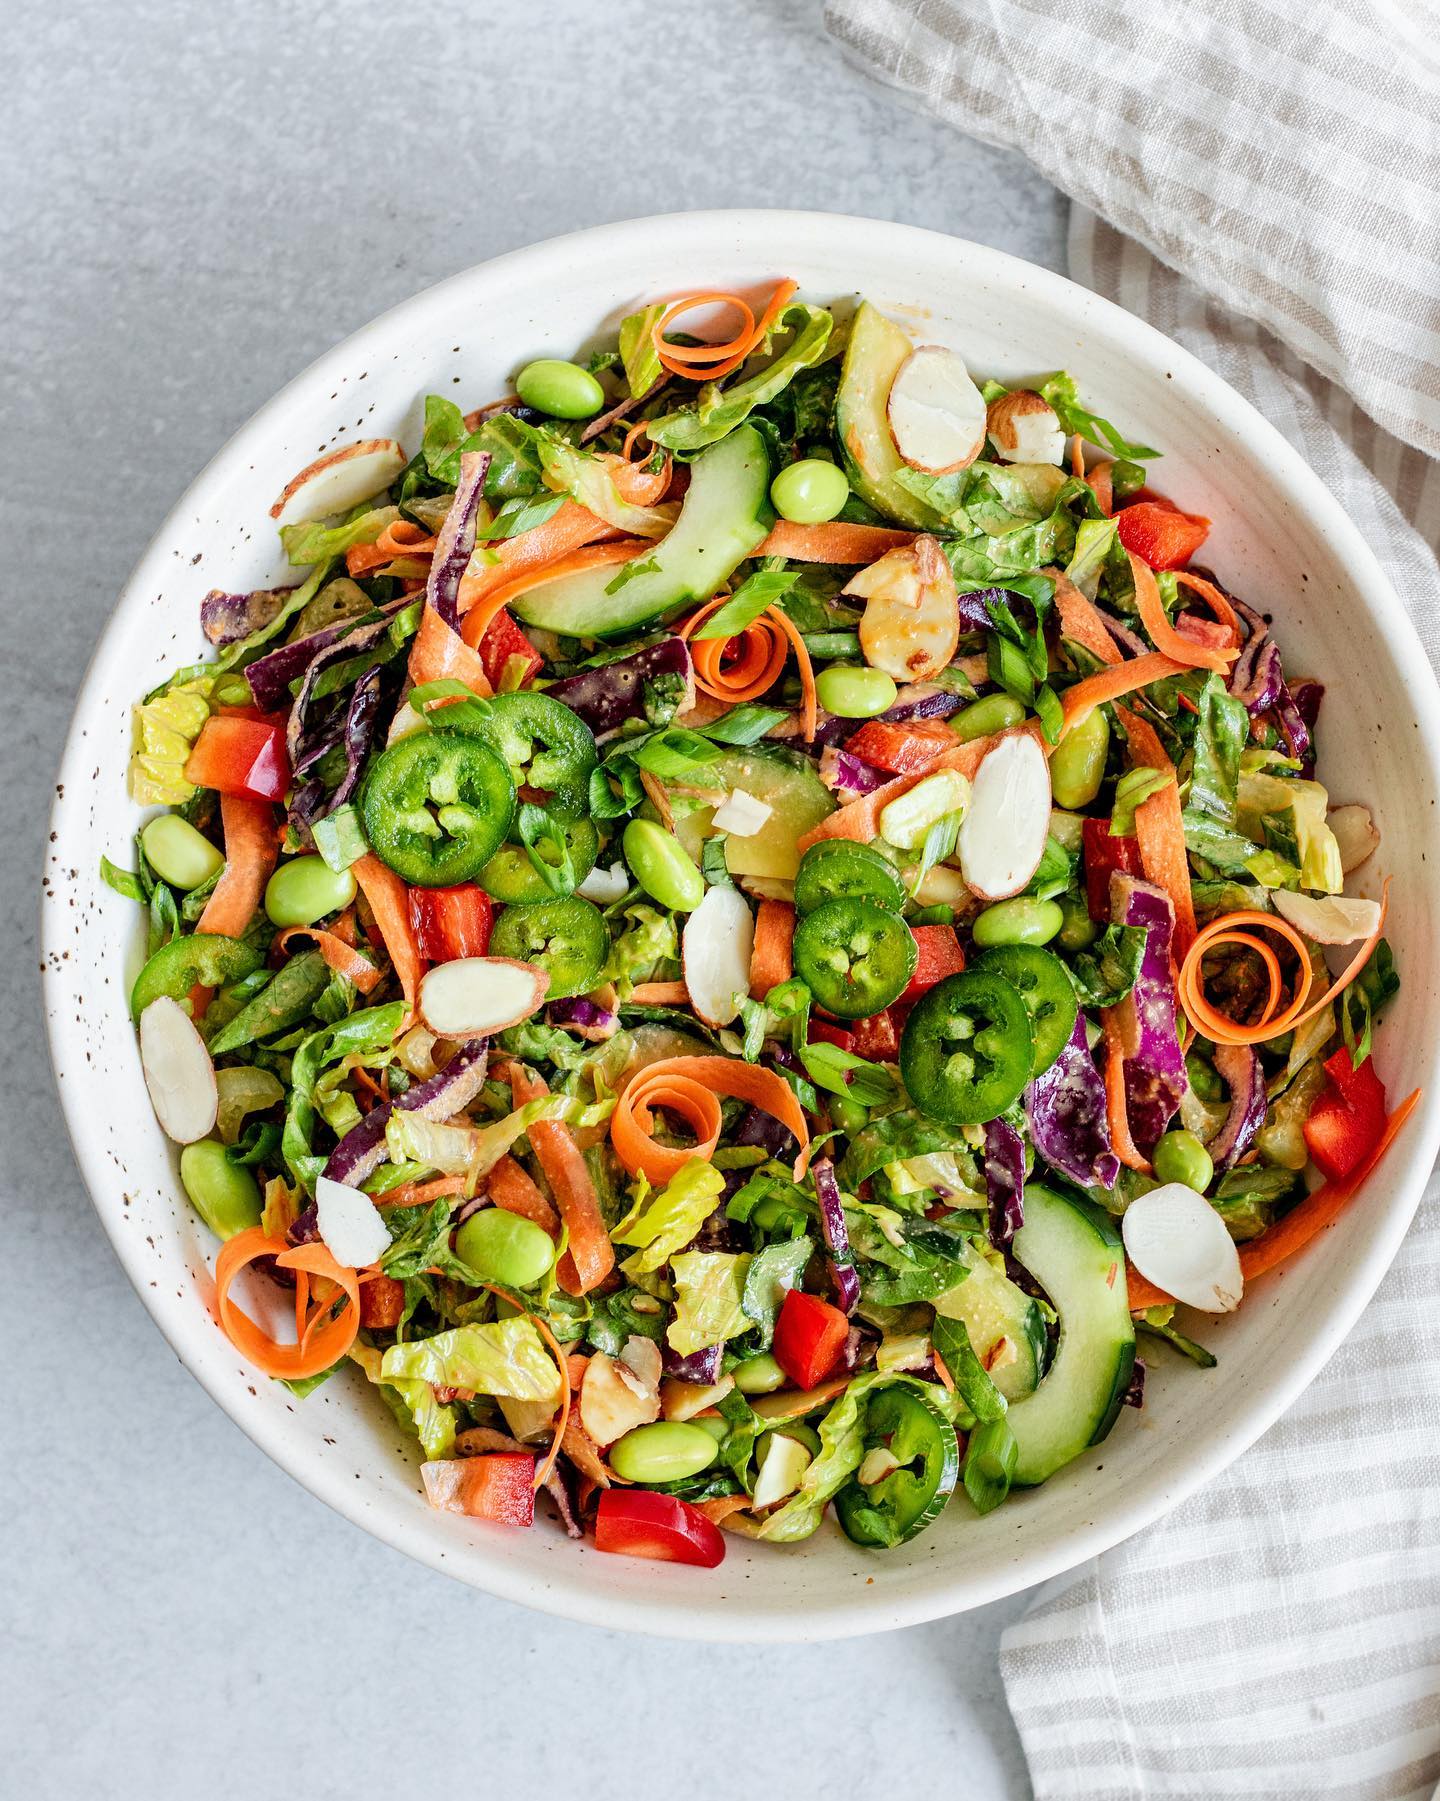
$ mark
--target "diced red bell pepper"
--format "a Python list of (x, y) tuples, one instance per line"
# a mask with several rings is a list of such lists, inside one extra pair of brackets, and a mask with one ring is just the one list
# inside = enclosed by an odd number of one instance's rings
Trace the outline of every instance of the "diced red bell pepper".
[(1092, 919), (1105, 925), (1111, 922), (1110, 877), (1115, 870), (1140, 878), (1143, 872), (1138, 839), (1129, 835), (1112, 836), (1108, 819), (1085, 818), (1082, 830), (1082, 850), (1085, 873), (1088, 908)]
[(232, 716), (212, 716), (204, 725), (192, 749), (185, 770), (186, 780), (219, 793), (267, 801), (281, 801), (289, 788), (291, 775), (283, 728), (267, 720)]
[(713, 1568), (723, 1561), (725, 1549), (722, 1531), (695, 1507), (678, 1498), (641, 1489), (610, 1488), (600, 1494), (594, 1535), (598, 1551)]
[(533, 1525), (535, 1458), (531, 1453), (494, 1452), (467, 1458), (440, 1460), (423, 1465), (421, 1472), (428, 1500), (440, 1509), (511, 1526)]
[(493, 901), (485, 891), (472, 883), (446, 888), (411, 888), (409, 892), (411, 920), (422, 957), (431, 962), (439, 963), (487, 955), (495, 913)]
[(906, 723), (891, 723), (872, 719), (845, 742), (844, 749), (868, 764), (894, 774), (918, 773), (930, 767), (942, 753), (956, 747), (958, 740), (948, 726), (941, 720), (925, 720)]
[(901, 1003), (913, 1002), (948, 976), (962, 972), (965, 966), (964, 954), (954, 928), (947, 925), (926, 925), (912, 928), (918, 949), (918, 957), (915, 972), (900, 999)]
[(485, 675), (494, 689), (500, 690), (504, 673), (511, 657), (523, 658), (526, 664), (525, 673), (517, 685), (522, 686), (543, 668), (543, 659), (508, 612), (502, 608), (488, 626), (480, 640), (478, 649)]
[(1206, 517), (1185, 514), (1168, 502), (1148, 496), (1123, 507), (1116, 516), (1120, 544), (1155, 570), (1170, 570), (1183, 567), (1201, 547), (1208, 535), (1210, 521)]
[(793, 1288), (787, 1292), (776, 1323), (772, 1352), (788, 1378), (801, 1390), (813, 1389), (832, 1371), (845, 1346), (849, 1332), (849, 1321), (844, 1311), (815, 1296)]
[(823, 1042), (834, 1046), (850, 1054), (856, 1054), (854, 1033), (828, 1021), (812, 1017), (809, 1023), (807, 1036), (810, 1043)]
[(898, 1057), (899, 1035), (896, 1021), (889, 1009), (853, 1023), (854, 1054), (868, 1061), (892, 1062)]
[(1384, 1088), (1375, 1071), (1373, 1059), (1367, 1058), (1357, 1069), (1353, 1067), (1348, 1048), (1342, 1047), (1324, 1063), (1329, 1085), (1320, 1093), (1302, 1130), (1311, 1157), (1327, 1180), (1343, 1179), (1364, 1162), (1379, 1143), (1386, 1124), (1386, 1098)]
[(362, 1283), (360, 1291), (360, 1322), (363, 1327), (374, 1329), (392, 1329), (399, 1324), (404, 1312), (405, 1292), (404, 1283), (382, 1274), (371, 1277)]

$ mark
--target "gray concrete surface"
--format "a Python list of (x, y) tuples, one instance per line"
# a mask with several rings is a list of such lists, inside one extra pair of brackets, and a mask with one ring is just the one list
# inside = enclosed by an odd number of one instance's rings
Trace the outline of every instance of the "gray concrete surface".
[(188, 478), (257, 406), (320, 351), (409, 292), (494, 253), (590, 223), (686, 207), (777, 204), (867, 214), (952, 230), (1060, 267), (1064, 210), (1058, 196), (1012, 157), (960, 140), (867, 89), (822, 40), (815, 0), (715, 0), (680, 8), (629, 0), (509, 0), (422, 10), (378, 1), (57, 1), (9, 14), (10, 77), (0, 200), (0, 373), (7, 778), (0, 786), (7, 1073), (0, 1309), (9, 1364), (0, 1467), (5, 1569), (0, 1602), (0, 1793), (22, 1797), (252, 1797), (287, 1783), (309, 1796), (418, 1789), (463, 1773), (477, 1793), (526, 1795), (573, 1785), (597, 1801), (760, 1792), (787, 1797), (874, 1786), (919, 1796), (958, 1786), (973, 1801), (1025, 1794), (1025, 1775), (994, 1667), (998, 1633), (1020, 1602), (878, 1640), (766, 1651), (673, 1646), (563, 1625), (450, 1585), (362, 1535), (285, 1479), (205, 1398), (152, 1327), (108, 1251), (75, 1171), (51, 1093), (38, 1019), (34, 917), (49, 790), (76, 686), (117, 588)]

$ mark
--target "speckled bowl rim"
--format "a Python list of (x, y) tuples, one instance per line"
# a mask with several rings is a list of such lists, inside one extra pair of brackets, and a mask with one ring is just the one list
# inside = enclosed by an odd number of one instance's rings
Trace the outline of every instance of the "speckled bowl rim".
[[(1241, 1455), (1288, 1407), (1336, 1350), (1379, 1285), (1415, 1212), (1440, 1139), (1440, 1083), (1432, 1083), (1411, 1125), (1386, 1160), (1384, 1192), (1370, 1199), (1370, 1233), (1345, 1284), (1315, 1323), (1304, 1352), (1253, 1385), (1227, 1433), (1211, 1436), (1125, 1492), (1120, 1504), (984, 1570), (959, 1569), (900, 1601), (875, 1592), (852, 1598), (816, 1596), (814, 1609), (777, 1613), (747, 1607), (743, 1596), (708, 1611), (696, 1590), (670, 1590), (658, 1571), (656, 1595), (619, 1595), (588, 1585), (577, 1561), (574, 1583), (541, 1582), (508, 1567), (503, 1552), (459, 1567), (425, 1519), (378, 1522), (341, 1470), (306, 1466), (287, 1450), (269, 1416), (242, 1412), (205, 1364), (193, 1335), (214, 1330), (208, 1314), (153, 1283), (111, 1197), (114, 1173), (83, 1112), (84, 1043), (69, 1017), (74, 980), (64, 909), (42, 904), (41, 937), (44, 1004), (60, 1099), (79, 1165), (97, 1212), (126, 1274), (176, 1353), (247, 1435), (305, 1488), (356, 1524), (440, 1572), (458, 1576), (502, 1598), (596, 1626), (713, 1641), (822, 1640), (898, 1628), (981, 1606), (1068, 1571), (1165, 1514)], [(93, 772), (87, 765), (86, 726), (118, 660), (125, 625), (140, 625), (146, 597), (170, 574), (171, 545), (221, 471), (250, 450), (302, 394), (320, 394), (404, 318), (443, 314), (454, 296), (490, 284), (562, 284), (575, 259), (607, 257), (658, 232), (731, 245), (737, 240), (803, 263), (807, 244), (838, 232), (855, 233), (857, 274), (878, 258), (952, 259), (993, 284), (1028, 290), (1079, 322), (1123, 329), (1133, 357), (1166, 370), (1221, 426), (1241, 431), (1285, 486), (1287, 503), (1346, 566), (1360, 604), (1398, 655), (1401, 683), (1419, 724), (1418, 743), (1440, 788), (1440, 693), (1414, 628), (1365, 541), (1316, 476), (1273, 426), (1211, 370), (1151, 326), (1055, 273), (993, 249), (911, 226), (824, 213), (753, 210), (666, 215), (615, 223), (549, 240), (462, 271), (391, 309), (315, 361), (252, 417), (211, 460), (162, 523), (125, 588), (89, 664), (61, 763), (47, 866), (54, 880), (91, 878), (77, 860), (94, 849), (78, 800)]]

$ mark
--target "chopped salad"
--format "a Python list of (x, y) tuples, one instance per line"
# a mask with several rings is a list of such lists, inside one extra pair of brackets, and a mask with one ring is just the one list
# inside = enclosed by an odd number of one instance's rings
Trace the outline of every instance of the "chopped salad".
[(147, 1084), (191, 1204), (216, 1237), (217, 1325), (252, 1366), (303, 1395), (353, 1365), (417, 1442), (433, 1507), (526, 1529), (543, 1490), (565, 1531), (609, 1551), (714, 1566), (729, 1532), (790, 1544), (832, 1518), (855, 1545), (882, 1550), (1046, 1480), (1143, 1402), (1143, 1347), (1214, 1365), (1177, 1306), (1218, 1315), (1335, 1217), (1415, 1104), (1390, 1105), (1371, 1056), (1373, 1025), (1397, 986), (1381, 901), (1343, 894), (1380, 839), (1362, 800), (1335, 807), (1313, 769), (1321, 684), (1286, 672), (1262, 597), (1196, 564), (1210, 525), (1153, 486), (1154, 451), (1090, 412), (1064, 371), (1019, 386), (973, 376), (955, 349), (920, 343), (869, 303), (845, 318), (781, 282), (757, 316), (744, 297), (706, 294), (646, 306), (589, 362), (532, 361), (509, 396), (471, 413), (431, 395), (418, 445), (371, 438), (321, 457), (285, 485), (272, 510), (296, 585), (204, 595), (199, 619), (213, 652), (138, 704), (131, 794), (154, 812), (110, 884), (146, 908), (150, 947), (130, 996)]

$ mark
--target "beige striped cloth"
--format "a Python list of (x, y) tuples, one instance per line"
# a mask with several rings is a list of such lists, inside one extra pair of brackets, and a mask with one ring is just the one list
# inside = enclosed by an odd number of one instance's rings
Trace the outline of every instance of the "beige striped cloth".
[[(826, 25), (850, 56), (911, 101), (989, 141), (1020, 149), (1072, 199), (1070, 274), (1175, 337), (1253, 401), (1305, 456), (1372, 544), (1440, 666), (1440, 379), (1440, 12), (1419, 0), (1129, 0), (828, 0)], [(1440, 1797), (1440, 1178), (1434, 1179), (1398, 1261), (1349, 1340), (1290, 1412), (1227, 1473), (1152, 1529), (1044, 1588), (1002, 1641), (1001, 1670), (1039, 1801), (1311, 1801)]]

